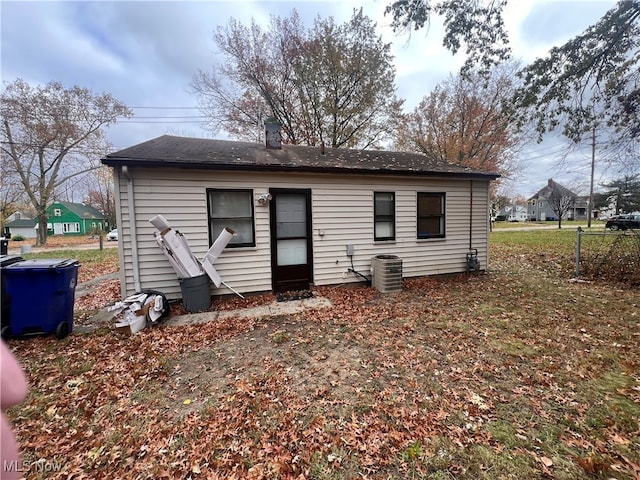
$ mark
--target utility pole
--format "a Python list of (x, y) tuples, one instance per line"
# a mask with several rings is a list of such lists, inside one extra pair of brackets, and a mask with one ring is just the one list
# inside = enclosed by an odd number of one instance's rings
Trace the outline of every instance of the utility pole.
[(587, 214), (588, 218), (588, 222), (587, 227), (591, 229), (592, 222), (593, 200), (594, 177), (595, 163), (596, 137), (596, 129), (594, 125), (592, 132), (592, 155), (591, 162), (590, 185), (590, 189), (589, 193)]

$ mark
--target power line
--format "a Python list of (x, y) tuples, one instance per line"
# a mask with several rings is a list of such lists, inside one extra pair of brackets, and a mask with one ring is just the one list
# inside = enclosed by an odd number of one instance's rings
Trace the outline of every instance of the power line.
[(182, 107), (160, 106), (129, 106), (126, 108), (135, 109), (156, 109), (181, 110), (179, 109), (186, 110), (198, 110), (201, 108), (192, 106), (188, 107)]
[(525, 157), (519, 157), (519, 160), (524, 161), (529, 161), (547, 158), (556, 158), (565, 154), (566, 152), (566, 148), (562, 148), (553, 152), (545, 153), (538, 155), (533, 155)]
[(193, 116), (139, 116), (135, 115), (132, 117), (122, 117), (126, 119), (128, 118), (143, 119), (206, 119), (207, 117), (203, 115)]
[(176, 120), (164, 121), (162, 120), (150, 121), (126, 120), (118, 121), (118, 124), (204, 124), (208, 123), (208, 120), (186, 120), (184, 121), (180, 120)]

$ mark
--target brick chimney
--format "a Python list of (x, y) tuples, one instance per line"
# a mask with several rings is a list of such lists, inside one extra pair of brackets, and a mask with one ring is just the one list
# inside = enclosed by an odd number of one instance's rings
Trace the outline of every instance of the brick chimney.
[(265, 133), (266, 149), (281, 149), (282, 147), (281, 125), (275, 118), (271, 117), (264, 121), (265, 129)]

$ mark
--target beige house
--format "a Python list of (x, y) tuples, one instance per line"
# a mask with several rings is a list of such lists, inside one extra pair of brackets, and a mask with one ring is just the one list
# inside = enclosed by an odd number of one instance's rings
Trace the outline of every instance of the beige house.
[[(101, 161), (114, 169), (117, 221), (119, 232), (122, 295), (126, 296), (145, 289), (160, 290), (169, 298), (181, 298), (181, 290), (176, 274), (156, 243), (150, 219), (159, 214), (184, 235), (197, 258), (202, 258), (224, 227), (231, 227), (237, 233), (216, 261), (215, 267), (228, 286), (241, 293), (308, 289), (312, 286), (360, 282), (371, 275), (372, 256), (395, 255), (402, 260), (402, 277), (411, 277), (466, 272), (469, 249), (476, 249), (481, 270), (488, 266), (489, 183), (499, 175), (435, 161), (422, 155), (398, 152), (357, 150), (281, 145), (277, 135), (267, 135), (267, 146), (244, 142), (163, 136), (108, 155)], [(231, 294), (227, 287), (216, 288), (212, 284), (212, 295)]]

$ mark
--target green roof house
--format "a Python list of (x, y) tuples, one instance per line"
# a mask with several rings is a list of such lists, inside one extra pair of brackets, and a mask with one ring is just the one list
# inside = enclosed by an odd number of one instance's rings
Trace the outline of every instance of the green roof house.
[(89, 234), (98, 230), (108, 230), (108, 225), (105, 216), (93, 207), (81, 203), (63, 202), (53, 202), (47, 209), (48, 219), (48, 233), (56, 235), (84, 235)]

